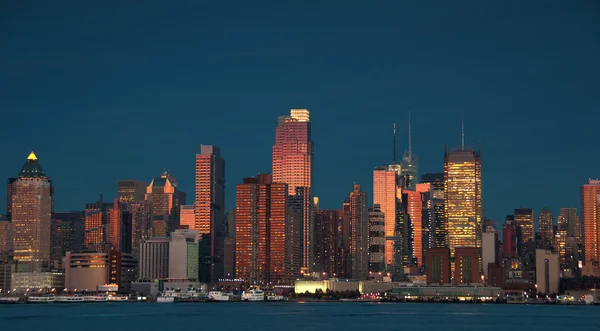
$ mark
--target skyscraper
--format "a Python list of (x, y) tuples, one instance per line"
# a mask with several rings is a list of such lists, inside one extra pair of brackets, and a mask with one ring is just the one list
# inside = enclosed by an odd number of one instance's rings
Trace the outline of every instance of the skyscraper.
[(22, 263), (30, 263), (35, 270), (40, 270), (48, 266), (50, 261), (51, 244), (50, 240), (51, 230), (52, 194), (51, 182), (42, 169), (36, 156), (33, 151), (28, 157), (14, 184), (12, 200), (12, 221), (14, 229), (14, 259)]
[(140, 201), (145, 199), (146, 189), (148, 184), (144, 182), (136, 180), (122, 180), (118, 182), (118, 198), (119, 202), (123, 204), (128, 205), (136, 201)]
[(426, 173), (421, 176), (421, 183), (427, 183), (431, 184), (433, 192), (433, 200), (432, 200), (434, 216), (434, 227), (432, 230), (432, 239), (434, 246), (439, 248), (446, 247), (446, 221), (444, 213), (444, 173)]
[(585, 263), (590, 266), (595, 262), (600, 262), (600, 179), (589, 179), (589, 181), (581, 187), (581, 214), (583, 221), (583, 228), (585, 252)]
[[(533, 209), (529, 208), (519, 208), (514, 210), (514, 219), (517, 224), (521, 227), (522, 231), (522, 237), (521, 239), (524, 246), (530, 241), (535, 241), (534, 224), (534, 214)], [(534, 251), (530, 253), (535, 253)]]
[(13, 236), (14, 238), (13, 229), (13, 225), (7, 217), (3, 215), (0, 215), (0, 255), (8, 254), (9, 252), (12, 256), (13, 248)]
[(181, 205), (180, 208), (180, 228), (196, 229), (195, 228), (195, 206), (193, 205)]
[(575, 238), (579, 240), (581, 236), (580, 228), (581, 229), (579, 217), (577, 214), (577, 208), (561, 208), (560, 213), (557, 220), (558, 225), (563, 224), (566, 232), (566, 236)]
[(108, 214), (108, 243), (110, 243), (113, 249), (118, 251), (122, 251), (122, 237), (123, 233), (122, 220), (122, 211), (120, 203), (118, 198), (115, 198), (111, 207), (109, 207)]
[(106, 241), (106, 231), (108, 220), (108, 216), (107, 212), (110, 205), (102, 201), (102, 194), (99, 201), (95, 203), (87, 203), (85, 209), (85, 247), (90, 250), (98, 250), (102, 248)]
[(7, 215), (10, 220), (10, 218), (12, 210), (12, 198), (14, 191), (14, 183), (16, 182), (17, 178), (8, 178), (7, 183)]
[(220, 149), (215, 146), (201, 145), (201, 151), (196, 156), (195, 213), (195, 229), (199, 231), (200, 239), (200, 276), (199, 281), (204, 282), (209, 282), (222, 276), (222, 265), (221, 260), (223, 252), (223, 247), (225, 220), (225, 162), (220, 153)]
[(404, 176), (406, 180), (407, 188), (414, 190), (416, 186), (418, 179), (418, 157), (412, 153), (411, 129), (410, 120), (410, 114), (409, 112), (408, 133), (408, 149), (403, 155), (401, 172)]
[(304, 272), (308, 272), (312, 267), (312, 252), (313, 218), (312, 210), (313, 202), (312, 196), (313, 176), (313, 144), (311, 138), (311, 126), (309, 113), (308, 109), (292, 109), (289, 116), (278, 116), (275, 144), (272, 149), (272, 166), (273, 182), (288, 184), (288, 195), (297, 195), (298, 188), (303, 187), (303, 212), (302, 216), (303, 232), (302, 255), (302, 267)]
[(315, 271), (324, 272), (331, 277), (336, 272), (335, 269), (337, 261), (337, 241), (338, 230), (337, 228), (340, 216), (338, 210), (314, 210), (315, 215), (314, 218), (315, 226), (314, 228), (315, 232), (314, 259)]
[(459, 149), (444, 153), (445, 185), (444, 191), (445, 201), (446, 232), (447, 233), (446, 241), (453, 257), (455, 248), (462, 247), (481, 247), (481, 232), (483, 219), (481, 169), (481, 150), (465, 149), (463, 136), (463, 146)]
[(65, 255), (67, 251), (79, 252), (83, 250), (84, 246), (85, 220), (85, 215), (83, 211), (78, 212), (70, 212), (52, 213), (51, 222), (51, 260), (54, 264), (56, 266)]
[(369, 257), (368, 252), (369, 248), (368, 227), (369, 218), (368, 207), (368, 200), (366, 192), (361, 191), (360, 184), (354, 184), (353, 190), (350, 194), (350, 222), (351, 228), (350, 253), (352, 268), (351, 267), (352, 278), (360, 280), (365, 280), (368, 276)]
[(550, 249), (554, 247), (554, 219), (551, 210), (546, 206), (540, 213), (538, 221), (539, 232), (542, 239), (544, 249)]
[(145, 240), (152, 237), (151, 207), (149, 202), (145, 200), (141, 200), (132, 202), (127, 204), (131, 217), (131, 253), (135, 258), (139, 258), (140, 248), (140, 244)]
[[(236, 277), (255, 283), (262, 283), (289, 284), (300, 275), (300, 260), (299, 233), (293, 231), (293, 222), (288, 205), (287, 184), (273, 182), (271, 174), (262, 174), (257, 177), (245, 178), (242, 184), (238, 184), (236, 188), (236, 249)], [(297, 239), (293, 238), (295, 234)]]
[(381, 210), (379, 205), (375, 204), (372, 211), (369, 214), (369, 272), (375, 272), (377, 273), (386, 271), (385, 255), (384, 255), (386, 239), (385, 232), (385, 215)]
[(394, 237), (397, 214), (399, 188), (398, 187), (398, 174), (394, 171), (389, 170), (384, 167), (374, 169), (373, 174), (373, 201), (374, 205), (379, 205), (382, 213), (384, 213), (385, 223), (384, 221), (385, 237), (387, 238), (384, 249), (385, 266), (392, 265), (394, 258)]
[(162, 175), (153, 179), (146, 189), (145, 199), (150, 203), (152, 222), (153, 236), (165, 236), (176, 228), (179, 224), (179, 210), (180, 206), (179, 199), (180, 196), (176, 179), (165, 171)]
[(414, 190), (407, 189), (403, 190), (403, 201), (406, 200), (405, 204), (407, 213), (409, 215), (412, 226), (413, 235), (412, 238), (412, 245), (413, 249), (412, 253), (412, 257), (416, 262), (417, 266), (423, 266), (425, 256), (424, 252), (429, 248), (429, 242), (425, 242), (424, 238), (427, 238), (427, 231), (430, 227), (430, 218), (433, 214), (427, 209), (431, 208), (431, 203), (430, 198), (432, 194), (430, 184), (417, 184)]

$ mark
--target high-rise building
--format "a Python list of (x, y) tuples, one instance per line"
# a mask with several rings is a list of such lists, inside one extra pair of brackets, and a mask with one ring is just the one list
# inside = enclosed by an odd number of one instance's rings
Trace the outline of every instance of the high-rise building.
[(292, 109), (289, 116), (279, 116), (275, 133), (276, 137), (272, 150), (272, 167), (273, 181), (277, 183), (284, 183), (288, 185), (288, 195), (297, 195), (298, 188), (303, 188), (302, 217), (303, 230), (302, 247), (302, 267), (304, 272), (308, 272), (312, 267), (312, 246), (313, 242), (311, 237), (314, 233), (313, 228), (312, 210), (313, 204), (312, 192), (313, 182), (313, 143), (311, 139), (311, 126), (309, 113), (308, 109)]
[(538, 225), (540, 236), (541, 236), (544, 249), (551, 249), (555, 246), (554, 243), (554, 219), (551, 210), (546, 206), (540, 213), (538, 221)]
[(372, 210), (369, 214), (369, 272), (375, 272), (377, 273), (386, 271), (385, 255), (384, 255), (386, 239), (385, 232), (385, 215), (381, 210), (379, 205), (375, 204)]
[(395, 171), (386, 169), (385, 167), (375, 168), (373, 172), (373, 201), (375, 205), (379, 205), (382, 213), (384, 213), (385, 221), (385, 235), (388, 240), (386, 240), (384, 251), (386, 266), (393, 264), (394, 256), (394, 232), (397, 216), (398, 199), (400, 199), (398, 185), (398, 175)]
[(85, 222), (85, 214), (82, 210), (78, 212), (66, 212), (52, 213), (51, 222), (51, 260), (55, 266), (60, 264), (67, 251), (73, 251), (78, 252), (84, 250)]
[(35, 154), (32, 152), (28, 157), (16, 180), (13, 185), (12, 208), (11, 217), (14, 229), (14, 259), (20, 263), (31, 263), (35, 270), (39, 271), (48, 265), (50, 261), (51, 247), (50, 237), (51, 233), (52, 191), (52, 183), (43, 171)]
[(179, 229), (172, 233), (169, 245), (169, 279), (186, 280), (196, 281), (198, 279), (199, 271), (199, 234), (197, 230)]
[(499, 262), (497, 258), (498, 244), (498, 234), (495, 230), (490, 232), (482, 232), (482, 239), (481, 258), (483, 267), (483, 271), (486, 277), (488, 276), (488, 268), (490, 264), (495, 264)]
[(14, 178), (8, 178), (7, 183), (7, 206), (6, 211), (7, 209), (7, 215), (9, 220), (12, 212), (12, 197), (14, 193), (14, 183), (16, 182), (17, 178), (12, 177)]
[(153, 179), (146, 189), (145, 199), (150, 203), (153, 233), (154, 236), (165, 236), (176, 228), (179, 224), (179, 212), (180, 205), (179, 201), (180, 195), (176, 179), (171, 175), (165, 171), (162, 175)]
[(123, 234), (122, 217), (122, 208), (119, 202), (119, 198), (115, 198), (113, 202), (113, 206), (109, 207), (108, 212), (108, 242), (114, 250), (122, 251), (123, 242), (122, 239)]
[(558, 253), (543, 249), (536, 249), (536, 279), (537, 291), (549, 295), (553, 293), (557, 294), (559, 290), (560, 272), (559, 254)]
[(139, 252), (139, 264), (138, 279), (142, 281), (153, 281), (163, 279), (167, 279), (169, 276), (169, 253), (170, 237), (164, 237), (158, 238), (149, 238), (140, 243)]
[(421, 176), (421, 183), (427, 183), (431, 184), (433, 192), (433, 199), (432, 201), (434, 213), (434, 227), (432, 230), (432, 240), (434, 244), (434, 247), (446, 247), (446, 227), (445, 223), (446, 221), (444, 213), (444, 173), (426, 173)]
[(408, 135), (408, 150), (404, 153), (402, 161), (402, 167), (401, 172), (404, 176), (406, 180), (406, 185), (408, 189), (415, 190), (418, 179), (418, 157), (412, 153), (411, 131), (410, 118), (410, 114), (409, 112)]
[(521, 239), (524, 246), (530, 241), (535, 242), (534, 223), (534, 213), (533, 209), (529, 208), (519, 208), (514, 210), (514, 219), (521, 228), (522, 230), (522, 237)]
[(99, 201), (95, 203), (87, 203), (85, 209), (85, 247), (90, 250), (98, 250), (102, 248), (106, 242), (107, 238), (107, 234), (106, 230), (108, 222), (108, 214), (107, 212), (110, 205), (102, 201), (102, 194)]
[(288, 199), (286, 184), (273, 182), (271, 174), (261, 174), (256, 177), (245, 178), (242, 184), (236, 185), (236, 232), (235, 236), (236, 268), (236, 277), (255, 283), (289, 284), (300, 275), (300, 234), (297, 227), (301, 224), (299, 217), (294, 218)]
[[(511, 220), (507, 219), (503, 226), (503, 236), (502, 249), (503, 257), (512, 258), (517, 258), (517, 226), (516, 221)], [(484, 264), (484, 271), (486, 267)]]
[(564, 228), (567, 237), (573, 237), (579, 239), (581, 235), (580, 230), (579, 217), (577, 214), (577, 208), (561, 208), (557, 221), (558, 225), (563, 224)]
[(337, 228), (339, 220), (339, 212), (336, 210), (315, 210), (314, 223), (315, 223), (314, 248), (314, 270), (318, 272), (322, 272), (329, 276), (334, 276), (337, 260), (337, 235), (338, 233)]
[(412, 256), (415, 261), (417, 266), (420, 267), (424, 264), (425, 253), (428, 248), (432, 248), (431, 243), (430, 235), (434, 220), (433, 206), (432, 199), (433, 193), (430, 184), (416, 184), (414, 190), (408, 189), (402, 190), (403, 194), (402, 198), (405, 202), (407, 215), (408, 213), (412, 227)]
[(222, 268), (223, 243), (225, 228), (225, 162), (220, 153), (220, 148), (213, 146), (201, 145), (201, 151), (196, 156), (195, 214), (195, 229), (199, 231), (200, 239), (200, 276), (199, 281), (206, 282), (221, 278), (223, 273)]
[(14, 236), (13, 225), (7, 217), (3, 215), (0, 215), (0, 255), (9, 254), (9, 252), (12, 256), (13, 248), (13, 238)]
[(118, 183), (118, 198), (119, 202), (125, 205), (128, 205), (136, 201), (140, 201), (145, 199), (146, 189), (148, 184), (144, 182), (136, 180), (120, 180)]
[(368, 278), (369, 254), (368, 221), (369, 223), (368, 202), (367, 193), (362, 191), (360, 184), (354, 184), (354, 188), (350, 195), (350, 224), (351, 228), (350, 253), (352, 267), (351, 274), (353, 279), (364, 280)]
[(586, 265), (591, 265), (594, 263), (600, 262), (600, 180), (596, 179), (589, 179), (589, 181), (581, 187), (581, 215), (583, 222), (584, 252)]
[(131, 219), (131, 253), (135, 258), (139, 258), (140, 248), (140, 244), (145, 240), (152, 237), (151, 207), (149, 202), (145, 200), (140, 200), (128, 203), (127, 208), (128, 206)]
[(478, 151), (464, 148), (464, 137), (463, 140), (463, 148), (444, 153), (445, 168), (445, 201), (446, 233), (447, 233), (446, 242), (453, 255), (455, 248), (462, 247), (481, 247), (481, 234), (483, 218), (482, 199), (481, 162), (481, 149)]

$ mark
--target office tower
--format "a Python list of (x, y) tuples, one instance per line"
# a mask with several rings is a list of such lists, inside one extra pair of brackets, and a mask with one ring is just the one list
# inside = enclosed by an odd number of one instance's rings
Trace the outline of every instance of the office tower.
[[(507, 219), (503, 226), (503, 238), (502, 247), (503, 257), (514, 258), (518, 256), (517, 249), (517, 226), (516, 221), (512, 220), (507, 217)], [(484, 271), (486, 266), (484, 264)]]
[(600, 262), (600, 179), (589, 179), (589, 181), (581, 187), (581, 213), (583, 228), (585, 264), (590, 266), (595, 262)]
[(12, 254), (8, 255), (9, 254), (0, 254), (0, 288), (3, 292), (7, 292), (13, 289), (12, 284), (12, 275), (15, 271), (15, 263)]
[(52, 213), (51, 222), (51, 260), (54, 264), (56, 266), (60, 264), (67, 251), (82, 251), (84, 248), (85, 224), (85, 213), (81, 211), (79, 212), (66, 212)]
[(433, 192), (433, 199), (432, 201), (434, 213), (434, 227), (432, 231), (432, 240), (434, 244), (434, 247), (446, 247), (446, 229), (444, 211), (444, 173), (426, 173), (421, 176), (421, 183), (427, 183), (431, 184)]
[(403, 194), (402, 198), (405, 203), (406, 211), (409, 216), (412, 227), (412, 237), (408, 237), (412, 240), (412, 256), (417, 266), (420, 267), (424, 264), (425, 252), (431, 245), (429, 234), (433, 226), (433, 204), (431, 200), (433, 193), (430, 184), (416, 184), (414, 190), (406, 189), (401, 190)]
[(385, 215), (381, 210), (379, 205), (375, 204), (372, 211), (369, 214), (369, 272), (379, 273), (386, 271), (385, 255), (384, 255), (386, 239), (385, 232)]
[(140, 243), (139, 252), (139, 262), (138, 279), (142, 281), (152, 281), (166, 279), (169, 277), (169, 251), (170, 237), (162, 237), (160, 238), (149, 238)]
[(229, 211), (226, 216), (227, 228), (227, 236), (235, 238), (236, 226), (236, 209), (234, 208)]
[(195, 281), (198, 279), (199, 271), (199, 233), (197, 230), (179, 229), (171, 233), (171, 239), (169, 245), (169, 279), (188, 280)]
[(309, 272), (312, 266), (312, 244), (313, 226), (312, 213), (313, 201), (312, 197), (313, 175), (313, 143), (311, 139), (311, 127), (309, 111), (305, 109), (292, 109), (289, 116), (279, 116), (277, 122), (275, 143), (272, 149), (272, 167), (273, 181), (277, 183), (284, 183), (288, 185), (288, 195), (297, 195), (298, 188), (303, 187), (303, 202), (302, 225), (303, 223), (302, 264), (303, 272)]
[(165, 171), (162, 175), (153, 179), (146, 189), (145, 199), (150, 203), (152, 222), (153, 236), (165, 236), (179, 225), (179, 200), (180, 196), (176, 179), (171, 175)]
[(350, 256), (351, 228), (350, 198), (346, 197), (342, 205), (342, 209), (338, 212), (341, 215), (338, 227), (338, 247), (337, 261), (338, 259), (337, 268), (337, 275), (341, 278), (351, 278), (351, 268), (352, 268)]
[(113, 202), (113, 206), (108, 208), (108, 242), (114, 250), (122, 251), (122, 235), (123, 231), (122, 222), (122, 209), (118, 198), (115, 198)]
[(464, 133), (463, 135), (463, 147), (459, 149), (444, 153), (445, 171), (445, 203), (446, 229), (447, 234), (446, 242), (451, 251), (451, 255), (455, 253), (455, 248), (462, 247), (481, 247), (481, 231), (483, 219), (482, 200), (481, 163), (481, 150), (465, 149), (464, 144)]
[(136, 180), (119, 180), (118, 183), (118, 199), (121, 204), (128, 205), (136, 201), (140, 201), (145, 199), (146, 189), (148, 184), (144, 182)]
[(327, 276), (332, 277), (335, 272), (337, 249), (337, 229), (339, 216), (339, 212), (336, 210), (314, 210), (315, 215), (314, 220), (315, 225), (314, 230), (314, 271), (323, 273)]
[(87, 203), (85, 209), (85, 247), (90, 250), (98, 250), (102, 248), (107, 239), (106, 229), (108, 222), (108, 216), (107, 212), (110, 205), (102, 201), (102, 194), (99, 201), (95, 203)]
[(16, 180), (13, 185), (12, 210), (11, 217), (14, 229), (14, 259), (20, 263), (30, 263), (37, 272), (48, 266), (50, 261), (51, 245), (50, 239), (51, 233), (51, 220), (52, 204), (51, 189), (52, 183), (43, 171), (35, 154), (32, 152), (28, 157)]
[(557, 224), (555, 236), (554, 240), (555, 242), (555, 251), (559, 252), (560, 260), (561, 271), (567, 269), (567, 258), (566, 254), (567, 248), (567, 237), (569, 224), (567, 218), (565, 214), (565, 208), (561, 208), (559, 216), (557, 218)]
[(223, 273), (225, 279), (236, 279), (236, 243), (235, 239), (236, 225), (235, 208), (226, 213), (226, 232), (224, 242)]
[(385, 266), (392, 265), (394, 256), (394, 233), (397, 215), (398, 198), (400, 198), (398, 184), (398, 174), (394, 171), (388, 170), (384, 167), (374, 169), (373, 174), (373, 200), (374, 204), (379, 205), (381, 210), (384, 214), (385, 220), (385, 234), (386, 238), (390, 238), (386, 242), (384, 250), (385, 260)]
[(368, 267), (369, 259), (368, 252), (369, 248), (368, 227), (369, 216), (368, 209), (368, 200), (366, 192), (361, 191), (361, 186), (358, 184), (354, 184), (354, 188), (350, 195), (350, 225), (351, 229), (350, 252), (351, 262), (352, 266), (351, 273), (353, 279), (364, 280), (368, 279)]
[(406, 188), (415, 190), (418, 179), (418, 157), (412, 153), (411, 131), (410, 118), (410, 114), (409, 112), (408, 133), (408, 150), (403, 154), (401, 173), (405, 178), (407, 183)]
[(0, 255), (11, 253), (12, 256), (13, 248), (13, 238), (14, 234), (13, 229), (13, 225), (8, 217), (4, 215), (0, 215)]
[(188, 229), (195, 229), (195, 206), (193, 205), (181, 205), (180, 208), (179, 227), (183, 229), (187, 228)]
[(529, 208), (519, 208), (514, 210), (514, 219), (517, 224), (521, 227), (522, 231), (522, 235), (521, 242), (525, 245), (530, 241), (535, 242), (534, 223), (534, 214), (533, 209)]
[(441, 248), (439, 247), (428, 250), (427, 255), (427, 263), (426, 280), (427, 284), (450, 284), (451, 275), (450, 268), (450, 250), (447, 248)]
[(544, 249), (552, 249), (554, 246), (554, 219), (551, 210), (547, 207), (540, 212), (538, 222), (539, 232), (541, 236)]
[(497, 253), (498, 233), (495, 231), (488, 232), (482, 232), (482, 241), (481, 256), (483, 268), (483, 271), (486, 277), (488, 277), (488, 269), (490, 264), (496, 264), (498, 261), (497, 257)]
[(17, 178), (8, 178), (7, 183), (7, 206), (6, 211), (7, 209), (7, 215), (9, 220), (12, 212), (12, 197), (14, 193), (14, 183), (16, 182)]
[(579, 218), (577, 214), (577, 208), (561, 208), (559, 215), (557, 219), (557, 223), (559, 224), (559, 229), (561, 224), (563, 224), (564, 229), (566, 232), (566, 236), (569, 237), (580, 238), (580, 229)]
[(200, 276), (199, 281), (206, 282), (221, 278), (222, 272), (222, 262), (225, 216), (225, 162), (220, 153), (220, 149), (215, 146), (211, 146), (201, 145), (201, 151), (196, 156), (195, 213), (195, 229), (199, 231), (201, 252), (200, 250)]
[(139, 200), (128, 203), (129, 212), (131, 219), (131, 253), (135, 258), (139, 257), (140, 244), (145, 240), (152, 237), (151, 207), (149, 202), (145, 200)]
[[(293, 217), (294, 213), (289, 205), (286, 184), (274, 182), (271, 174), (261, 174), (256, 177), (244, 178), (243, 183), (236, 186), (236, 210), (235, 215), (236, 229), (235, 240), (236, 264), (236, 277), (255, 283), (289, 284), (300, 275), (301, 258), (300, 235), (298, 227), (301, 223), (300, 212), (294, 220)], [(301, 199), (300, 210), (303, 205)]]

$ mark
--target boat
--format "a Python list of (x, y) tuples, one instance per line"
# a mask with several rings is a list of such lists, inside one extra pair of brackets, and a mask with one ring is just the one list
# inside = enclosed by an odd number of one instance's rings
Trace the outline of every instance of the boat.
[(287, 301), (288, 299), (287, 297), (280, 295), (270, 294), (272, 295), (267, 295), (267, 301)]
[(219, 301), (230, 301), (231, 299), (229, 295), (221, 291), (212, 291), (208, 292), (208, 301), (214, 301), (212, 302)]
[(124, 302), (128, 301), (128, 297), (124, 296), (117, 296), (109, 295), (108, 294), (106, 302), (107, 301)]
[(241, 300), (244, 301), (264, 301), (265, 299), (265, 294), (260, 288), (256, 287), (252, 287), (242, 293)]
[(175, 301), (175, 297), (171, 296), (160, 296), (158, 297), (157, 298), (157, 303), (174, 303)]
[(84, 297), (80, 296), (56, 296), (54, 302), (59, 303), (74, 303), (83, 302), (85, 301)]
[(17, 303), (19, 303), (19, 297), (0, 297), (0, 304)]
[(108, 301), (108, 297), (104, 296), (85, 296), (84, 299), (85, 302), (104, 302)]
[(56, 298), (53, 296), (40, 297), (38, 296), (32, 296), (27, 298), (27, 302), (30, 303), (54, 303)]

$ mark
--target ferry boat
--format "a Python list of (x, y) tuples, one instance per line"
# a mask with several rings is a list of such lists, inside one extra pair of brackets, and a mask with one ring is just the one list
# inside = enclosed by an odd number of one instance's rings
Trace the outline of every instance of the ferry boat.
[(174, 303), (175, 301), (175, 297), (171, 296), (160, 296), (158, 297), (157, 298), (157, 303)]
[(85, 296), (84, 299), (85, 302), (104, 302), (108, 301), (108, 297), (106, 296)]
[(52, 296), (41, 297), (35, 296), (31, 296), (27, 298), (27, 302), (30, 303), (54, 303), (56, 298)]
[(287, 301), (288, 299), (287, 297), (280, 295), (271, 294), (266, 296), (268, 302), (269, 301)]
[(17, 303), (19, 303), (19, 297), (4, 297), (0, 296), (0, 304)]
[(265, 294), (260, 288), (256, 287), (252, 287), (242, 293), (241, 300), (244, 301), (264, 301), (265, 299)]
[(106, 302), (107, 301), (124, 302), (128, 301), (128, 297), (124, 296), (118, 296), (108, 295)]
[(230, 299), (231, 299), (229, 295), (221, 291), (210, 291), (208, 294), (208, 300), (211, 301), (230, 301)]
[(59, 303), (78, 303), (83, 302), (85, 301), (84, 297), (78, 296), (56, 296), (54, 302)]

